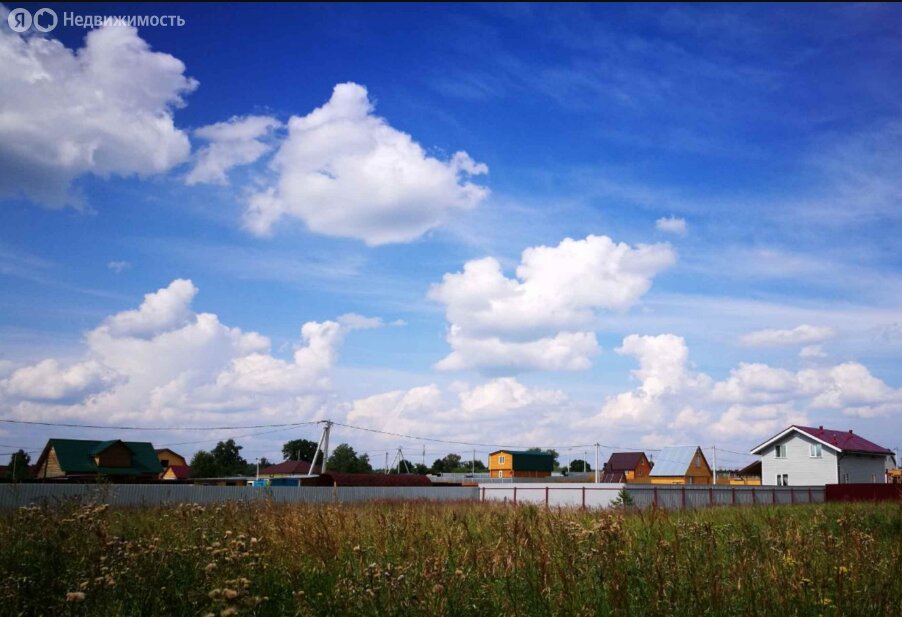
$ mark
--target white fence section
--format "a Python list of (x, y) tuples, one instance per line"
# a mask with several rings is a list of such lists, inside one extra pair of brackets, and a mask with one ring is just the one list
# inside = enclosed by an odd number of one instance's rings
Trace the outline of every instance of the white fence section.
[(153, 506), (182, 503), (210, 504), (231, 501), (271, 501), (277, 503), (343, 503), (363, 501), (396, 500), (459, 501), (476, 501), (479, 495), (477, 487), (268, 487), (264, 488), (244, 487), (151, 484), (71, 485), (39, 484), (1, 484), (0, 489), (0, 510), (41, 503), (54, 503), (69, 499), (87, 503), (108, 504), (116, 506)]
[(568, 506), (594, 508), (607, 507), (615, 500), (623, 484), (603, 484), (575, 483), (567, 484), (549, 483), (480, 484), (479, 488), (481, 501), (501, 501), (515, 504), (530, 503), (544, 505), (549, 507)]

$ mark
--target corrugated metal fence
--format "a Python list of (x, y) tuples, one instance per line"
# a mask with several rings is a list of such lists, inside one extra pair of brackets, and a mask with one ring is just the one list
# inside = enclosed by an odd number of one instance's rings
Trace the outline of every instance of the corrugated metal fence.
[(478, 489), (474, 487), (273, 487), (264, 488), (242, 487), (148, 484), (88, 485), (20, 484), (0, 484), (0, 508), (13, 508), (39, 503), (51, 503), (69, 499), (77, 499), (87, 503), (102, 503), (118, 506), (154, 506), (166, 504), (187, 503), (209, 504), (230, 501), (251, 501), (270, 500), (277, 503), (342, 503), (362, 501), (401, 500), (456, 501), (478, 499)]
[(723, 505), (769, 505), (819, 503), (825, 502), (825, 490), (823, 486), (801, 486), (795, 487), (753, 486), (671, 485), (627, 484), (627, 490), (637, 507), (647, 507), (653, 504), (665, 509), (687, 509)]
[(617, 498), (621, 489), (625, 487), (635, 507), (644, 508), (654, 505), (666, 509), (688, 509), (721, 505), (766, 505), (823, 503), (825, 499), (824, 487), (701, 486), (685, 485), (619, 484), (575, 484), (565, 485), (551, 483), (544, 485), (531, 484), (495, 485), (480, 484), (480, 499), (484, 501), (505, 501), (513, 504), (532, 503), (551, 507), (564, 506), (573, 506), (589, 508), (606, 507)]

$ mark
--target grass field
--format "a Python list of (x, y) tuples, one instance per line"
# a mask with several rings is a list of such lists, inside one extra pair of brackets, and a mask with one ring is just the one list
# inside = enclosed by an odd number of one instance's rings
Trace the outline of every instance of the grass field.
[(7, 615), (506, 615), (898, 615), (902, 606), (902, 507), (896, 505), (795, 506), (715, 509), (683, 513), (647, 512), (626, 514), (480, 504), (383, 503), (341, 506), (231, 505), (119, 510), (70, 504), (56, 509), (29, 508), (0, 515), (0, 613)]

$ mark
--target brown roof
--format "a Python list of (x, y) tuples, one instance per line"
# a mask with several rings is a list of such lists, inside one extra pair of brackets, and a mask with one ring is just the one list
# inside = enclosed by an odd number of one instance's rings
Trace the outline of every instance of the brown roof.
[(172, 465), (166, 469), (171, 470), (176, 479), (181, 480), (187, 479), (190, 474), (190, 467), (182, 465)]
[(641, 461), (645, 456), (643, 452), (619, 452), (612, 453), (608, 461), (605, 465), (605, 472), (630, 471), (635, 470)]
[[(260, 475), (305, 475), (310, 473), (310, 462), (299, 460), (288, 460), (265, 468), (260, 470)], [(314, 469), (313, 473), (319, 473), (319, 464)]]

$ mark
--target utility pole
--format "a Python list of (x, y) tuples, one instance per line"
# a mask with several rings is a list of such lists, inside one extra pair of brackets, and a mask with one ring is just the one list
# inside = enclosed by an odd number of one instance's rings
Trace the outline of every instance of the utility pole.
[(259, 458), (260, 457), (256, 458), (256, 480), (259, 480), (260, 476)]
[(313, 474), (317, 459), (319, 455), (322, 455), (321, 473), (325, 475), (327, 468), (327, 462), (329, 455), (329, 436), (332, 424), (331, 420), (325, 420), (324, 422), (323, 432), (320, 438), (308, 471), (307, 477), (311, 477)]
[(716, 445), (712, 446), (713, 460), (713, 483), (716, 487), (717, 483), (717, 466), (716, 449)]
[(423, 445), (422, 452), (422, 464), (425, 469), (426, 453), (426, 447), (427, 446)]
[(473, 451), (473, 455), (471, 467), (471, 473), (474, 474), (475, 474), (475, 460), (476, 456), (475, 449)]
[(385, 460), (384, 471), (384, 475), (388, 475), (389, 473), (389, 452), (385, 450)]
[(600, 444), (596, 442), (595, 445), (595, 483), (599, 483), (600, 479), (599, 478), (599, 450)]
[(584, 450), (583, 467), (583, 474), (587, 473), (587, 466), (588, 452)]

